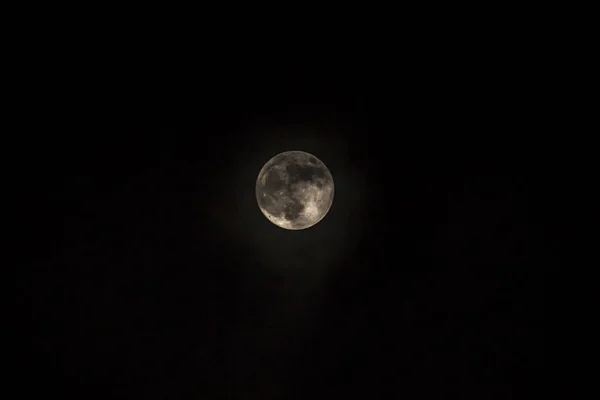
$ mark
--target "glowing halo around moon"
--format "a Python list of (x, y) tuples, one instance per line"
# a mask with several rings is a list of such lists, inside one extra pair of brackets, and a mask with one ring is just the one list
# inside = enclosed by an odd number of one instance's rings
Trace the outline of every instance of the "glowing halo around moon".
[(286, 151), (272, 157), (263, 167), (258, 175), (256, 183), (256, 198), (260, 209), (265, 217), (275, 225), (288, 230), (299, 230), (306, 229), (320, 222), (329, 211), (333, 202), (334, 192), (334, 182), (330, 172), (323, 162), (313, 155), (302, 151)]

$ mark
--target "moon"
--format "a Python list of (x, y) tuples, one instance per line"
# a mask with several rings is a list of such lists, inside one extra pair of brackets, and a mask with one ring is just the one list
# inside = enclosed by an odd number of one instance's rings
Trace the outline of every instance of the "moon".
[(272, 157), (263, 167), (258, 175), (256, 183), (256, 196), (259, 208), (268, 220), (279, 227), (290, 230), (300, 230), (310, 228), (322, 220), (330, 209), (333, 202), (334, 192), (334, 184), (332, 176), (325, 164), (315, 156), (309, 153), (301, 151), (286, 151)]

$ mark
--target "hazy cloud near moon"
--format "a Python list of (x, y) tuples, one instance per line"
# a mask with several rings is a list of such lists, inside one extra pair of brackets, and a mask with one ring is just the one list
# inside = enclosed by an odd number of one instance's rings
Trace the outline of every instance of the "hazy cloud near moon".
[[(306, 127), (280, 127), (274, 130), (259, 129), (244, 143), (237, 143), (215, 168), (223, 168), (225, 179), (215, 178), (213, 187), (219, 190), (213, 193), (198, 191), (198, 197), (215, 196), (209, 212), (198, 213), (197, 227), (200, 232), (198, 239), (210, 234), (215, 245), (214, 256), (224, 261), (208, 267), (220, 269), (227, 278), (223, 290), (235, 299), (234, 306), (243, 309), (249, 304), (255, 304), (256, 311), (269, 327), (270, 335), (250, 334), (245, 336), (249, 348), (301, 347), (314, 331), (330, 286), (336, 284), (336, 279), (349, 264), (349, 258), (356, 257), (355, 250), (364, 234), (362, 218), (366, 191), (366, 178), (360, 167), (345, 152), (345, 143), (334, 140), (336, 135), (309, 135)], [(257, 204), (256, 193), (257, 173), (273, 155), (289, 149), (302, 149), (319, 157), (328, 168), (335, 181), (335, 199), (325, 219), (309, 229), (291, 231), (279, 228), (267, 221)], [(206, 175), (206, 171), (198, 171), (199, 183)], [(243, 316), (236, 320), (245, 328)], [(287, 136), (282, 138), (281, 132), (287, 132)]]
[[(199, 221), (199, 225), (222, 238), (223, 246), (236, 249), (235, 251), (255, 260), (257, 264), (268, 270), (280, 273), (296, 270), (306, 274), (324, 277), (343, 262), (342, 258), (361, 236), (362, 232), (360, 219), (356, 217), (363, 208), (366, 191), (366, 179), (360, 167), (351, 162), (350, 157), (345, 151), (345, 144), (342, 137), (320, 129), (300, 126), (266, 127), (247, 133), (248, 141), (237, 145), (222, 162), (227, 166), (230, 181), (222, 185), (222, 191), (209, 220)], [(278, 229), (267, 221), (257, 205), (255, 191), (257, 173), (271, 157), (289, 149), (302, 149), (309, 153), (317, 155), (329, 169), (335, 181), (335, 199), (324, 221), (306, 230), (292, 231)]]

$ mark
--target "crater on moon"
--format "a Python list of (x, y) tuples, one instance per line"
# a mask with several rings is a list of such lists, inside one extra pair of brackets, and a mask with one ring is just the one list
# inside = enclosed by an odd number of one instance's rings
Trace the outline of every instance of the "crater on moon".
[(334, 192), (334, 183), (330, 172), (322, 161), (313, 155), (302, 151), (287, 151), (274, 156), (264, 165), (259, 174), (256, 183), (256, 196), (259, 207), (263, 213), (272, 223), (285, 229), (296, 230), (309, 228), (323, 219), (332, 205)]

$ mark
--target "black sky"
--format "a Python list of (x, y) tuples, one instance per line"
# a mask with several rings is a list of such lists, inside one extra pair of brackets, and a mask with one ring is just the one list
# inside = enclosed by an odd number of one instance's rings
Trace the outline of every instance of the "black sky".
[[(438, 398), (511, 398), (522, 392), (543, 365), (543, 275), (552, 257), (545, 245), (545, 233), (535, 212), (535, 186), (528, 165), (533, 158), (522, 142), (527, 130), (527, 86), (521, 72), (507, 64), (479, 62), (476, 72), (469, 61), (439, 70), (435, 62), (411, 63), (396, 71), (371, 71), (313, 66), (310, 70), (275, 68), (260, 72), (204, 71), (193, 78), (164, 77), (157, 82), (153, 74), (117, 72), (92, 79), (84, 73), (56, 95), (60, 85), (49, 83), (53, 110), (41, 116), (49, 134), (29, 146), (22, 168), (31, 178), (25, 225), (35, 227), (28, 234), (27, 266), (17, 272), (18, 304), (26, 345), (19, 366), (30, 375), (30, 389), (83, 398), (311, 398), (357, 394), (378, 399), (378, 393)], [(291, 149), (313, 153), (329, 167), (336, 185), (334, 204), (326, 218), (311, 229), (293, 232), (278, 228), (266, 220), (255, 203), (254, 184), (261, 166), (274, 155)]]

